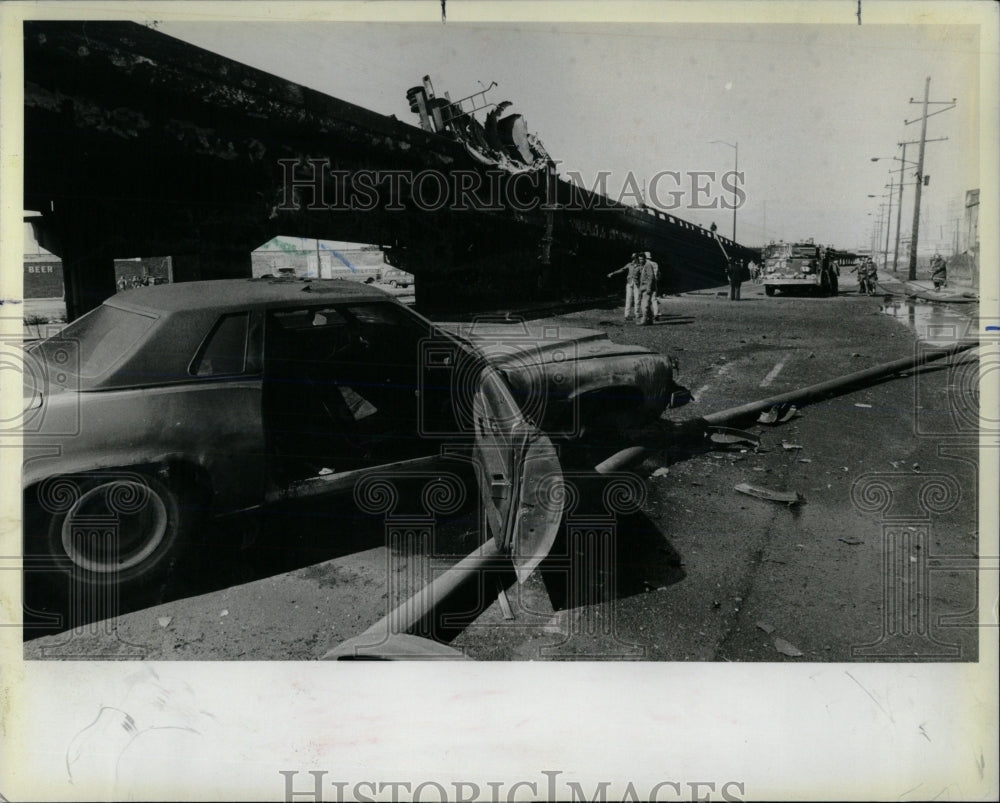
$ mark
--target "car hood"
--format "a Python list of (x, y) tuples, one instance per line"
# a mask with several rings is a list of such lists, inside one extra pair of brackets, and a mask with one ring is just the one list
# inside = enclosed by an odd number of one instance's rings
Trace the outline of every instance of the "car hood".
[(605, 332), (585, 328), (511, 322), (493, 323), (449, 323), (436, 324), (476, 346), (496, 368), (503, 369), (564, 362), (568, 359), (581, 360), (619, 356), (659, 355), (642, 346), (616, 343), (610, 340)]
[(674, 358), (637, 345), (614, 343), (605, 332), (584, 328), (517, 322), (438, 323), (442, 328), (458, 336), (476, 348), (486, 360), (503, 373), (523, 401), (547, 404), (559, 398), (567, 400), (612, 388), (634, 388), (639, 392), (648, 411), (659, 413), (666, 404), (674, 385), (674, 375), (677, 364)]

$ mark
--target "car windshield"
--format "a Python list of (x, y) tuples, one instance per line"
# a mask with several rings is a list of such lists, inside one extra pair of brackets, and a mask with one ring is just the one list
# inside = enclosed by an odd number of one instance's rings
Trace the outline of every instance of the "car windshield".
[(100, 376), (115, 364), (136, 345), (155, 322), (155, 317), (122, 309), (105, 304), (93, 310), (67, 326), (58, 334), (40, 343), (36, 348), (47, 361), (58, 364), (68, 374), (90, 379)]

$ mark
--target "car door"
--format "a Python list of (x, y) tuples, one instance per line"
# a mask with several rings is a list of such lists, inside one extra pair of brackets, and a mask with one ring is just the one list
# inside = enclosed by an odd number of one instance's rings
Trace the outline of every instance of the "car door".
[(524, 416), (517, 404), (503, 375), (496, 368), (486, 367), (481, 374), (473, 404), (475, 443), (475, 460), (480, 491), (483, 528), (494, 540), (499, 551), (510, 554), (519, 581), (523, 582), (550, 551), (561, 521), (564, 503), (563, 479), (557, 453), (549, 438)]

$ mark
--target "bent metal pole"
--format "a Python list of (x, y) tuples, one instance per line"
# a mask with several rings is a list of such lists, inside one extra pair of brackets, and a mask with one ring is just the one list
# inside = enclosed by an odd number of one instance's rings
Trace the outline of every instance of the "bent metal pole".
[(978, 346), (979, 340), (960, 342), (948, 348), (937, 351), (924, 351), (916, 356), (903, 358), (802, 388), (707, 415), (702, 418), (709, 425), (722, 425), (765, 410), (775, 405), (805, 402), (846, 390), (852, 386), (915, 368), (927, 363), (950, 357)]
[[(964, 341), (939, 351), (925, 351), (914, 357), (903, 358), (802, 388), (710, 414), (686, 423), (700, 423), (703, 428), (726, 425), (781, 404), (801, 403), (837, 394), (855, 386), (950, 357), (978, 346), (979, 341)], [(652, 446), (630, 446), (612, 455), (597, 466), (596, 470), (600, 473), (625, 470), (640, 463), (649, 453), (659, 447)], [(664, 429), (663, 437), (668, 440), (677, 429)]]

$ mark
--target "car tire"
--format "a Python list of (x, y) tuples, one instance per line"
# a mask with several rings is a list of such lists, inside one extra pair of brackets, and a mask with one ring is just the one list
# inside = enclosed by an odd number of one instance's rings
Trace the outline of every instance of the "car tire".
[(398, 281), (394, 280), (390, 281), (390, 286), (393, 288), (397, 288), (400, 286), (399, 285)]
[(193, 494), (183, 492), (179, 483), (162, 480), (149, 473), (131, 469), (123, 469), (71, 477), (63, 477), (41, 484), (37, 501), (47, 512), (41, 547), (60, 573), (69, 574), (76, 580), (94, 586), (113, 587), (122, 592), (152, 587), (167, 577), (189, 546), (196, 508)]

